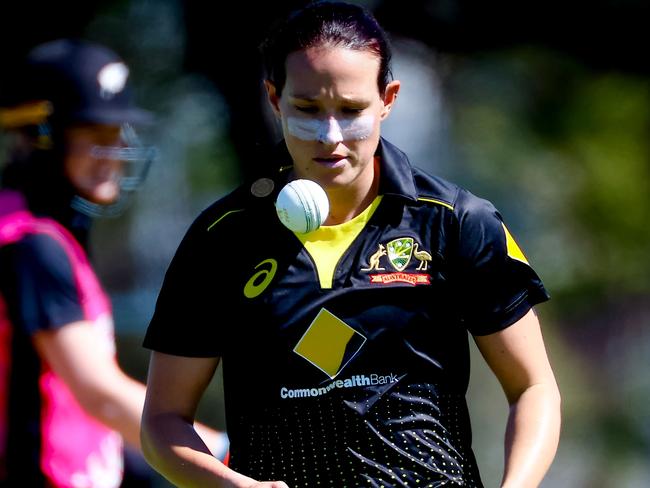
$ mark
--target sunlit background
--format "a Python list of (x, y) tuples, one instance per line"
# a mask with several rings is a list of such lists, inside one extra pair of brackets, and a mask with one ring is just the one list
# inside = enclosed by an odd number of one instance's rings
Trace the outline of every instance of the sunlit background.
[[(542, 487), (650, 487), (650, 149), (650, 91), (647, 49), (643, 48), (642, 27), (649, 17), (647, 5), (641, 0), (584, 2), (507, 2), (497, 11), (492, 3), (455, 0), (359, 2), (374, 10), (391, 35), (395, 49), (394, 76), (403, 82), (399, 100), (382, 134), (407, 152), (415, 165), (453, 181), (494, 202), (553, 297), (551, 301), (538, 307), (549, 351), (563, 397), (563, 430), (558, 455)], [(120, 362), (125, 370), (144, 381), (148, 354), (140, 345), (168, 264), (188, 225), (202, 209), (234, 188), (246, 173), (265, 161), (257, 146), (278, 136), (262, 100), (255, 47), (272, 21), (301, 2), (230, 3), (169, 0), (106, 0), (65, 12), (65, 2), (47, 7), (27, 2), (0, 5), (1, 51), (7, 66), (35, 43), (58, 36), (74, 34), (112, 46), (130, 65), (139, 103), (157, 114), (157, 122), (142, 135), (160, 149), (160, 156), (130, 210), (121, 219), (98, 221), (93, 234), (93, 260), (114, 304)], [(468, 398), (473, 421), (475, 449), (486, 487), (499, 486), (507, 403), (496, 380), (474, 350), (472, 380)], [(202, 420), (223, 427), (223, 404), (217, 379), (200, 407)], [(214, 313), (224, 321), (233, 320), (225, 305)], [(231, 260), (237, 245), (218, 251)]]

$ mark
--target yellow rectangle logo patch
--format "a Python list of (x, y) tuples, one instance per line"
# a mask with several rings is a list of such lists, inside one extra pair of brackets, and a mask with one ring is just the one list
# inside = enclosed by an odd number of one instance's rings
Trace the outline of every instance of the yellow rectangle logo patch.
[(326, 374), (333, 380), (361, 349), (367, 338), (323, 307), (294, 348), (294, 352), (301, 356)]

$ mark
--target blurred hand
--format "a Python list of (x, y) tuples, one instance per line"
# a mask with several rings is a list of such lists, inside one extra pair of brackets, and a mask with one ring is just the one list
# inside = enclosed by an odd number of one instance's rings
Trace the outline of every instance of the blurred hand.
[(213, 455), (218, 459), (223, 462), (224, 462), (227, 457), (229, 448), (229, 440), (227, 434), (223, 432), (217, 432), (211, 439), (208, 446)]
[(227, 457), (229, 446), (229, 440), (226, 433), (218, 431), (199, 423), (195, 423), (195, 429), (212, 454), (218, 459), (223, 462)]

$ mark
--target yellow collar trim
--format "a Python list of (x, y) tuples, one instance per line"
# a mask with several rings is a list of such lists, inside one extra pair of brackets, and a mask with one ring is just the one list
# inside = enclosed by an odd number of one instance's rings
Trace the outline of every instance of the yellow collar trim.
[(295, 234), (302, 243), (314, 261), (319, 279), (321, 288), (328, 289), (332, 288), (333, 279), (337, 264), (342, 256), (363, 229), (372, 216), (382, 200), (382, 195), (378, 195), (370, 205), (361, 213), (349, 221), (337, 225), (323, 226), (308, 234)]

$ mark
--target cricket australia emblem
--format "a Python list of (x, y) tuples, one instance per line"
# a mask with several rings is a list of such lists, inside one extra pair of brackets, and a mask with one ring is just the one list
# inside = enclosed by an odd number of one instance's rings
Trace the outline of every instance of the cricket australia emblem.
[(386, 245), (380, 244), (378, 250), (368, 258), (369, 266), (360, 270), (363, 271), (383, 271), (386, 269), (380, 265), (380, 259), (385, 255), (396, 272), (380, 273), (369, 274), (370, 284), (387, 285), (394, 283), (405, 283), (413, 286), (418, 285), (430, 285), (431, 282), (429, 273), (416, 273), (404, 271), (411, 262), (413, 257), (419, 261), (416, 271), (426, 271), (432, 258), (430, 253), (419, 249), (419, 244), (415, 242), (412, 237), (401, 237), (390, 241)]
[(413, 238), (409, 237), (402, 237), (391, 241), (386, 244), (387, 255), (390, 262), (397, 271), (403, 271), (410, 262), (413, 250)]

